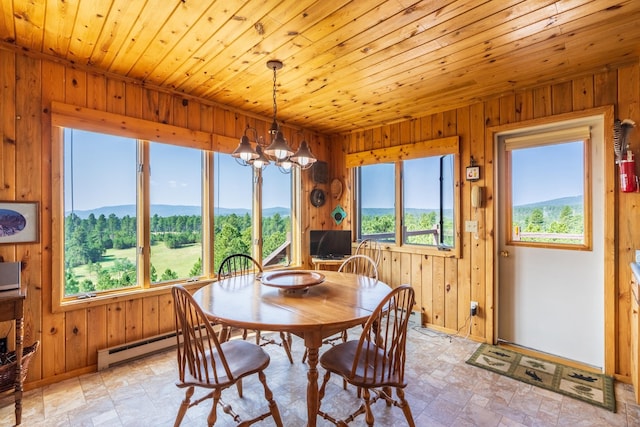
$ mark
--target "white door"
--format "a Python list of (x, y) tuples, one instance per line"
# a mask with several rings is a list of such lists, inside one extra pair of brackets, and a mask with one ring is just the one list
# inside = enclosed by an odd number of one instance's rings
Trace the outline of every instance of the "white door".
[(498, 253), (496, 257), (498, 273), (497, 330), (498, 340), (598, 367), (604, 367), (604, 164), (603, 159), (604, 139), (602, 118), (592, 117), (556, 125), (552, 128), (530, 128), (499, 135), (497, 143), (498, 173)]

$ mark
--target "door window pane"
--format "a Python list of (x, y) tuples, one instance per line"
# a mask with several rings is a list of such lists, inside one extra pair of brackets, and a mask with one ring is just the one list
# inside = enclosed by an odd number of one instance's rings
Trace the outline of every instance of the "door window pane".
[(291, 261), (291, 235), (292, 185), (293, 173), (284, 174), (275, 166), (265, 168), (262, 172), (262, 234), (263, 244), (262, 248), (263, 266), (280, 265), (289, 265)]
[(127, 138), (66, 128), (64, 132), (64, 254), (65, 282), (64, 296), (136, 286), (137, 275), (136, 241), (136, 173), (137, 167), (136, 140)]
[(511, 150), (507, 152), (511, 170), (510, 207), (511, 222), (510, 241), (544, 244), (585, 246), (586, 242), (585, 231), (585, 146), (583, 141), (572, 142)]
[(214, 267), (216, 272), (226, 256), (237, 253), (251, 255), (252, 229), (253, 172), (251, 167), (242, 166), (229, 154), (214, 153), (214, 220), (215, 224), (214, 237)]
[(151, 242), (150, 257), (150, 278), (152, 283), (202, 276), (202, 155), (200, 150), (158, 143), (150, 143), (150, 238)]
[(358, 206), (359, 223), (358, 238), (363, 239), (369, 238), (384, 242), (395, 242), (395, 166), (392, 162), (359, 167), (358, 192), (359, 201)]

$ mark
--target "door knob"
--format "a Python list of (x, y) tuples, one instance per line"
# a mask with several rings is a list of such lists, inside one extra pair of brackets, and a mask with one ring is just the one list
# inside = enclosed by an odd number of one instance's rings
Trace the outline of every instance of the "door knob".
[(504, 258), (509, 257), (509, 252), (505, 250), (501, 251), (500, 252), (500, 256), (504, 257), (506, 257)]

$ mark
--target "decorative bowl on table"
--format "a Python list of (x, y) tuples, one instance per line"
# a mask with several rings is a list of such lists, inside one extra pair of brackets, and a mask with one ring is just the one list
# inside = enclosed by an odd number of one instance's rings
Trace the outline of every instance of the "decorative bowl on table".
[(315, 271), (299, 270), (277, 270), (263, 273), (260, 280), (263, 285), (277, 288), (282, 292), (286, 294), (305, 294), (310, 287), (320, 284), (325, 281), (325, 276)]

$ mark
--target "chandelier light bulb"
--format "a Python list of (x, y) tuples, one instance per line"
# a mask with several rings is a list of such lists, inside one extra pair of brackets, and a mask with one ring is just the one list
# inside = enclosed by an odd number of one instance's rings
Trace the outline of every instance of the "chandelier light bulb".
[(292, 164), (290, 161), (286, 160), (279, 163), (280, 167), (286, 171), (287, 171), (291, 170), (292, 166)]
[(305, 168), (309, 167), (318, 160), (313, 155), (310, 150), (310, 149), (306, 140), (303, 140), (300, 145), (298, 151), (289, 159), (293, 162), (297, 163), (301, 168)]

